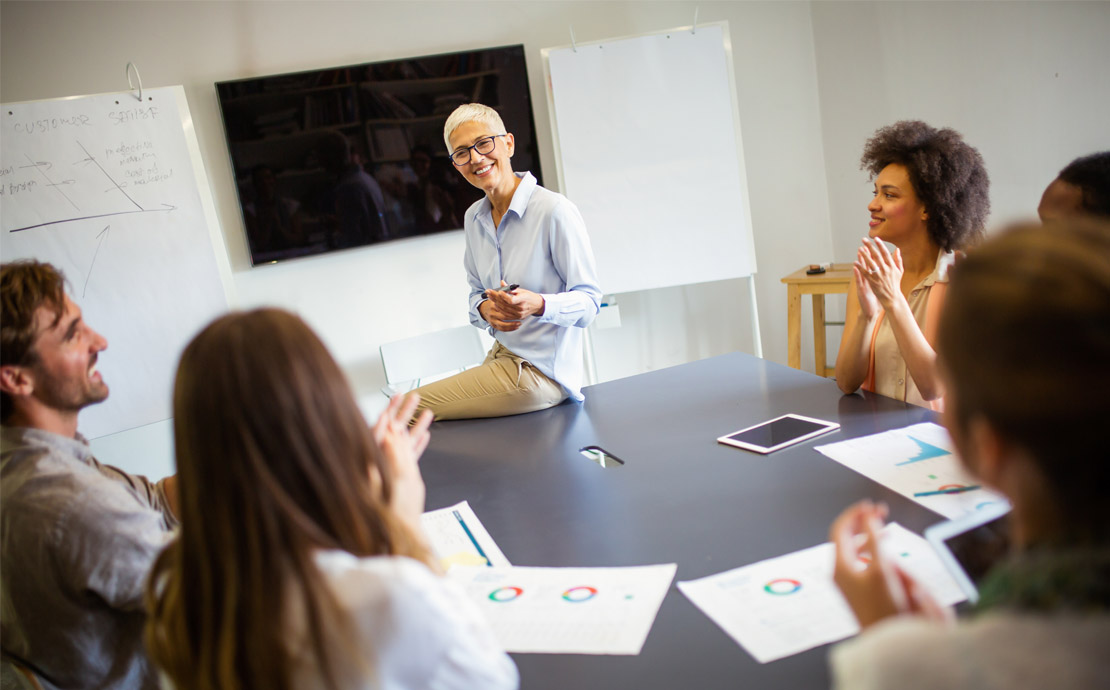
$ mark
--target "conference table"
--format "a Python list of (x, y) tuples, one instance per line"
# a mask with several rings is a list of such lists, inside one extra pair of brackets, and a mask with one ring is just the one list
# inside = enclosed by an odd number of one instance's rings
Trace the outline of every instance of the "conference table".
[[(438, 422), (432, 426), (432, 440), (422, 460), (429, 511), (466, 500), (513, 565), (606, 567), (677, 563), (676, 581), (700, 578), (825, 542), (829, 525), (844, 507), (863, 498), (885, 500), (891, 508), (891, 519), (918, 533), (941, 517), (816, 452), (812, 446), (936, 419), (934, 412), (869, 393), (844, 396), (832, 381), (739, 352), (586, 387), (582, 404), (568, 402), (544, 411), (499, 419)], [(639, 656), (514, 654), (525, 690), (584, 688), (828, 688), (827, 646), (761, 665), (688, 600), (672, 583)], [(716, 443), (718, 437), (789, 412), (840, 422), (841, 429), (766, 456)], [(625, 463), (604, 468), (578, 452), (586, 446), (599, 446)]]

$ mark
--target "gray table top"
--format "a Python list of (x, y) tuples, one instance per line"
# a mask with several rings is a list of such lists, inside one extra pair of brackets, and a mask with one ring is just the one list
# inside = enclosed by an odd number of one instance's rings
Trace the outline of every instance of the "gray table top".
[[(866, 497), (888, 502), (892, 519), (917, 532), (942, 518), (814, 451), (813, 446), (936, 419), (934, 412), (872, 394), (842, 395), (833, 382), (739, 352), (587, 387), (583, 404), (566, 403), (545, 411), (501, 419), (437, 422), (421, 465), (427, 486), (427, 507), (434, 510), (466, 499), (512, 564), (532, 566), (625, 566), (677, 562), (676, 580), (695, 579), (822, 543), (832, 520), (849, 504)], [(640, 656), (608, 656), (513, 654), (525, 688), (827, 688), (827, 646), (768, 664), (759, 664), (672, 585)], [(716, 437), (789, 412), (840, 422), (841, 429), (766, 456), (718, 444)], [(603, 468), (577, 452), (586, 445), (598, 445), (626, 462), (624, 466)]]

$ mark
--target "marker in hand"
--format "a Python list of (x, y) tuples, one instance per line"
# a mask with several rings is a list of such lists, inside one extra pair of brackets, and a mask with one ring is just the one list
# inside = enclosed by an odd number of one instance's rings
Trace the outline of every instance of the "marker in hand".
[(497, 291), (506, 292), (510, 292), (520, 287), (520, 284), (510, 284), (512, 285), (507, 285), (496, 288), (487, 289), (487, 292), (493, 292)]

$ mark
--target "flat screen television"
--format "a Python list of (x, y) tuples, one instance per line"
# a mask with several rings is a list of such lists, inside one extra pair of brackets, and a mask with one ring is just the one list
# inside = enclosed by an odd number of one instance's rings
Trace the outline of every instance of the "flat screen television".
[(386, 61), (221, 82), (216, 87), (252, 261), (256, 265), (461, 228), (465, 209), (483, 195), (454, 170), (443, 141), (443, 125), (448, 115), (461, 103), (480, 102), (496, 109), (515, 138), (514, 170), (529, 170), (543, 183), (523, 45)]

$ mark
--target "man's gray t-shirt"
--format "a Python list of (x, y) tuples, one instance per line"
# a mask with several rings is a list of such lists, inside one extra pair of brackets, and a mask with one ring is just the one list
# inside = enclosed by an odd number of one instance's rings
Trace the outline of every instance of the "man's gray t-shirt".
[(69, 438), (37, 429), (5, 427), (0, 429), (0, 644), (4, 654), (32, 671), (45, 688), (156, 688), (157, 676), (144, 651), (142, 642), (144, 586), (156, 556), (169, 540), (178, 520), (170, 513), (163, 485), (98, 462), (83, 437)]

